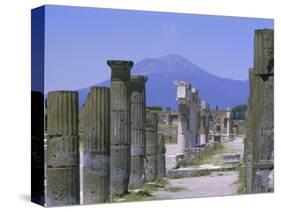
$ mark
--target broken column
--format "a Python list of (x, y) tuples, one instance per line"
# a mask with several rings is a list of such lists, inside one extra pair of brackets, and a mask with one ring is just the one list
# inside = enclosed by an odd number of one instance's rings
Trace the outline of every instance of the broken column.
[(158, 133), (158, 145), (157, 143), (158, 148), (157, 163), (157, 176), (159, 179), (165, 177), (166, 175), (166, 167), (165, 156), (166, 150), (165, 145), (164, 134), (160, 133)]
[(254, 54), (254, 67), (251, 74), (250, 83), (249, 112), (248, 117), (247, 137), (249, 144), (248, 148), (252, 148), (252, 181), (250, 186), (252, 193), (271, 192), (274, 190), (273, 179), (273, 170), (274, 165), (273, 160), (274, 156), (273, 125), (274, 120), (273, 117), (273, 101), (274, 92), (273, 88), (274, 78), (274, 34), (273, 30), (267, 29), (255, 31)]
[(139, 187), (141, 185), (145, 182), (145, 171), (144, 167), (145, 147), (145, 109), (146, 101), (145, 88), (145, 84), (148, 78), (145, 76), (132, 76), (130, 82), (130, 90), (131, 124), (131, 160), (130, 177), (129, 186), (133, 188)]
[(157, 176), (157, 152), (158, 154), (157, 147), (157, 132), (158, 118), (158, 114), (154, 112), (146, 112), (146, 155), (145, 168), (146, 182), (150, 182), (156, 180)]
[(128, 191), (128, 187), (130, 174), (130, 153), (131, 149), (130, 144), (130, 94), (129, 90), (130, 72), (133, 65), (133, 61), (127, 61), (111, 60), (106, 62), (111, 68), (110, 111), (111, 128), (110, 129), (110, 195), (124, 195)]
[(110, 193), (110, 187), (109, 156), (110, 134), (110, 89), (105, 87), (92, 87), (87, 97), (84, 108), (83, 115), (83, 135), (84, 139), (83, 146), (84, 146), (83, 153), (83, 204), (87, 204), (104, 202), (108, 200)]
[(47, 196), (46, 200), (47, 206), (70, 205), (75, 204), (79, 204), (79, 194), (80, 190), (79, 181), (79, 128), (78, 124), (79, 116), (78, 112), (79, 108), (78, 103), (78, 92), (72, 91), (54, 91), (48, 93), (47, 120), (47, 192)]

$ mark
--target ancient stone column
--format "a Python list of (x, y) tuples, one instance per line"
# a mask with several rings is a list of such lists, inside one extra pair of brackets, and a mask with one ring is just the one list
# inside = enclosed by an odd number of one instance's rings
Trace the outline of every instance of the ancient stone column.
[(111, 60), (106, 62), (111, 68), (110, 111), (111, 128), (110, 129), (110, 191), (111, 195), (124, 195), (128, 190), (129, 179), (130, 173), (130, 153), (131, 149), (130, 144), (130, 97), (129, 87), (130, 75), (130, 71), (133, 65), (133, 61), (125, 61)]
[(145, 76), (132, 76), (130, 82), (130, 90), (131, 124), (131, 160), (130, 177), (129, 186), (133, 188), (139, 187), (141, 185), (145, 182), (145, 171), (144, 167), (145, 147), (145, 109), (146, 101), (145, 88), (145, 84), (148, 78)]
[(184, 153), (185, 148), (189, 147), (191, 142), (190, 139), (189, 125), (190, 119), (189, 111), (190, 91), (191, 85), (188, 83), (183, 82), (185, 81), (176, 81), (175, 83), (177, 87), (177, 98), (176, 98), (179, 104), (178, 107), (179, 116), (178, 123), (178, 137), (177, 137), (179, 153)]
[(105, 87), (92, 87), (87, 97), (84, 108), (83, 129), (84, 140), (83, 161), (83, 203), (87, 204), (104, 202), (108, 200), (110, 193), (109, 147), (110, 145), (110, 89)]
[(197, 147), (199, 143), (199, 135), (200, 117), (200, 111), (198, 103), (198, 91), (196, 88), (192, 87), (191, 90), (192, 96), (190, 106), (190, 130), (192, 135), (191, 144), (192, 147)]
[(227, 127), (227, 131), (226, 135), (227, 134), (226, 136), (227, 140), (233, 140), (233, 135), (234, 137), (233, 132), (232, 123), (231, 110), (232, 109), (228, 108), (226, 114), (227, 118), (226, 116), (227, 120), (227, 125), (226, 129)]
[(79, 119), (78, 92), (72, 91), (54, 91), (48, 93), (47, 124), (47, 168), (47, 196), (46, 200), (47, 206), (70, 205), (75, 204), (79, 204), (79, 194), (80, 190), (79, 181), (79, 130), (78, 121)]
[(267, 192), (271, 192), (274, 190), (273, 179), (273, 175), (274, 141), (273, 130), (274, 116), (273, 112), (274, 98), (273, 100), (274, 92), (273, 88), (274, 86), (274, 34), (273, 30), (265, 29), (263, 30), (255, 30), (254, 57), (254, 76), (251, 80), (250, 102), (251, 118), (252, 123), (251, 123), (249, 131), (252, 132), (252, 138), (250, 138), (252, 142), (253, 155), (252, 190), (253, 193)]
[(200, 118), (200, 145), (205, 145), (207, 142), (207, 122), (206, 124), (207, 120), (207, 105), (206, 101), (201, 101), (201, 105)]
[(146, 112), (146, 157), (145, 166), (146, 182), (150, 182), (156, 180), (157, 176), (157, 152), (158, 154), (157, 147), (157, 132), (158, 118), (158, 114), (154, 112)]
[(166, 161), (165, 156), (166, 150), (165, 145), (164, 134), (160, 133), (158, 133), (158, 147), (157, 164), (157, 176), (158, 178), (162, 178), (166, 176)]

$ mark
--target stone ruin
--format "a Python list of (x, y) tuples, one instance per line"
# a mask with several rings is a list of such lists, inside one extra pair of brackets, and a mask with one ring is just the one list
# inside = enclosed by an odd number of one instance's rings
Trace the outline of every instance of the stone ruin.
[(213, 110), (211, 111), (212, 115), (212, 119), (213, 119), (210, 124), (210, 129), (212, 130), (213, 134), (212, 136), (215, 136), (219, 138), (219, 140), (225, 140), (230, 141), (234, 139), (233, 122), (231, 108), (227, 108), (226, 110), (218, 110), (220, 109)]
[(88, 204), (108, 201), (109, 194), (110, 192), (109, 186), (110, 180), (110, 171), (109, 173), (110, 165), (110, 116), (110, 89), (105, 87), (92, 87), (89, 92), (85, 103), (82, 125), (83, 131), (83, 179), (83, 203)]
[(130, 85), (130, 91), (131, 127), (131, 154), (130, 175), (129, 186), (132, 188), (138, 187), (145, 183), (145, 164), (144, 166), (146, 147), (146, 132), (145, 123), (146, 103), (145, 84), (148, 78), (144, 76), (131, 76)]
[(250, 85), (250, 95), (248, 101), (248, 109), (246, 121), (246, 133), (244, 153), (244, 157), (246, 177), (246, 187), (247, 193), (273, 192), (274, 190), (273, 178), (274, 164), (274, 135), (273, 131), (274, 115), (273, 111), (274, 97), (274, 31), (267, 29), (255, 31), (254, 48), (254, 67), (250, 69), (249, 73)]
[(47, 118), (47, 171), (46, 175), (47, 179), (46, 196), (46, 202), (47, 206), (71, 205), (75, 204), (79, 204), (80, 200), (79, 164), (79, 119), (78, 92), (74, 91), (54, 91), (48, 93)]
[[(46, 200), (42, 199), (42, 202), (46, 202), (46, 206), (52, 206), (78, 204), (82, 203), (87, 204), (104, 202), (109, 201), (110, 196), (121, 196), (129, 192), (127, 187), (138, 188), (143, 184), (166, 176), (165, 153), (165, 145), (164, 136), (158, 133), (157, 125), (158, 121), (157, 113), (146, 111), (146, 101), (145, 88), (146, 76), (131, 76), (130, 71), (133, 65), (132, 61), (118, 61), (112, 60), (107, 62), (111, 69), (111, 88), (101, 87), (91, 87), (86, 100), (79, 112), (78, 91), (53, 91), (48, 93), (46, 115), (47, 126), (45, 130), (46, 134), (46, 189)], [(43, 189), (33, 196), (44, 197)], [(42, 185), (44, 176), (44, 170), (41, 166), (42, 180), (38, 180)], [(44, 127), (33, 133), (34, 137), (42, 131)], [(44, 107), (44, 102), (36, 101)], [(36, 170), (36, 163), (31, 167)], [(79, 172), (79, 161), (82, 168)]]
[(209, 130), (210, 126), (209, 125), (210, 111), (209, 106), (206, 101), (201, 101), (199, 95), (199, 91), (190, 84), (183, 81), (176, 81), (175, 83), (177, 87), (177, 100), (179, 104), (178, 109), (179, 113), (178, 124), (178, 153), (177, 157), (185, 157), (189, 160), (197, 159), (201, 155), (204, 150), (204, 147), (209, 145)]

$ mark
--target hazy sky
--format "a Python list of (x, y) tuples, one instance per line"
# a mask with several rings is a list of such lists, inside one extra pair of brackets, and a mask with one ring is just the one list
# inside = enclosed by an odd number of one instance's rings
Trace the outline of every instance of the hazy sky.
[(45, 63), (45, 69), (46, 91), (61, 89), (78, 89), (90, 86), (110, 78), (110, 70), (106, 63), (107, 59), (130, 59), (136, 63), (145, 58), (157, 58), (169, 54), (178, 54), (186, 58), (205, 70), (213, 74), (224, 77), (243, 80), (248, 79), (248, 69), (253, 63), (253, 46), (254, 30), (260, 28), (273, 28), (273, 20), (216, 16), (192, 15), (172, 13), (147, 12), (76, 7), (46, 6)]

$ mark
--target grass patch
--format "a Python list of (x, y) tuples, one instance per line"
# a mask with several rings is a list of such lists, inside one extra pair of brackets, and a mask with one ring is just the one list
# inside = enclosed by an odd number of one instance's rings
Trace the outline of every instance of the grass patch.
[(122, 196), (123, 197), (117, 196), (112, 196), (111, 198), (111, 202), (117, 202), (121, 199), (125, 199), (122, 201), (142, 201), (149, 197), (152, 197), (153, 195), (147, 191), (145, 190), (141, 190), (137, 192), (129, 192), (129, 193)]
[(188, 190), (188, 189), (181, 187), (169, 187), (165, 189), (165, 191), (172, 192), (179, 192), (184, 190)]
[(237, 168), (239, 173), (239, 177), (237, 181), (235, 182), (234, 183), (234, 184), (238, 184), (239, 186), (238, 190), (238, 194), (245, 194), (247, 193), (246, 188), (246, 178), (245, 167), (241, 166)]
[(110, 199), (111, 202), (117, 202), (123, 199), (123, 201), (143, 201), (149, 199), (153, 199), (153, 197), (152, 192), (157, 191), (160, 189), (165, 188), (165, 187), (168, 183), (168, 180), (164, 178), (160, 178), (162, 179), (158, 179), (153, 182), (150, 182), (143, 185), (138, 188), (140, 190), (136, 192), (133, 191), (126, 194), (122, 196), (112, 196)]
[(211, 174), (212, 172), (213, 171), (207, 169), (205, 170), (201, 170), (195, 173), (191, 174), (191, 178), (192, 177), (207, 176)]
[(204, 164), (218, 164), (219, 160), (214, 158), (214, 155), (221, 154), (225, 152), (226, 151), (226, 147), (222, 144), (219, 144), (210, 150), (204, 152), (200, 158), (192, 160), (182, 159), (183, 160), (179, 161), (178, 166), (177, 168), (181, 167), (194, 166), (198, 166)]

